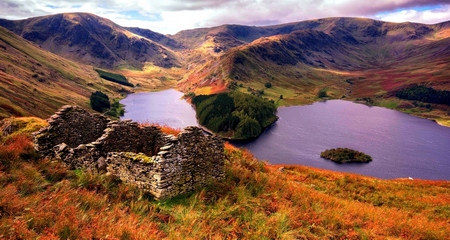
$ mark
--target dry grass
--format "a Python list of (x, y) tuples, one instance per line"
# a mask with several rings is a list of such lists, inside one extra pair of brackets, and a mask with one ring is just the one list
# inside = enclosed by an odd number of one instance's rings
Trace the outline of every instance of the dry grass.
[[(88, 174), (80, 170), (69, 171), (60, 164), (49, 159), (24, 158), (20, 153), (27, 152), (30, 145), (29, 136), (18, 134), (1, 145), (0, 151), (2, 162), (0, 173), (0, 238), (5, 239), (204, 239), (446, 239), (450, 230), (450, 185), (449, 181), (384, 180), (299, 166), (287, 166), (281, 171), (279, 166), (269, 165), (255, 159), (248, 151), (234, 148), (231, 144), (225, 143), (226, 161), (226, 179), (222, 182), (215, 182), (191, 194), (160, 202), (132, 187), (121, 183), (108, 176)], [(5, 169), (5, 162), (9, 163), (9, 167)]]
[(163, 134), (175, 135), (175, 136), (182, 132), (182, 129), (178, 128), (174, 128), (167, 125), (161, 125), (153, 123), (144, 122), (139, 124), (141, 126), (152, 126), (160, 128), (161, 132), (165, 133)]

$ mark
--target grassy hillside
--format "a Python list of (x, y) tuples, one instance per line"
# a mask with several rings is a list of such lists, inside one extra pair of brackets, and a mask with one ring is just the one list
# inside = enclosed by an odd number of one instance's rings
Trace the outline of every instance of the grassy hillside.
[[(450, 63), (447, 58), (450, 54), (450, 22), (430, 25), (414, 23), (392, 23), (360, 18), (327, 18), (263, 27), (231, 25), (181, 31), (173, 36), (160, 34), (144, 29), (122, 27), (106, 19), (88, 13), (65, 13), (16, 21), (0, 20), (0, 24), (46, 49), (70, 59), (108, 68), (113, 72), (122, 74), (140, 90), (144, 91), (175, 87), (187, 93), (192, 92), (198, 95), (223, 92), (232, 87), (242, 92), (250, 93), (261, 92), (262, 97), (273, 100), (279, 105), (295, 105), (312, 103), (323, 98), (358, 100), (364, 99), (367, 103), (394, 109), (433, 119), (450, 126), (450, 108), (439, 104), (432, 104), (431, 108), (424, 108), (414, 102), (395, 98), (397, 91), (414, 84), (423, 85), (438, 90), (450, 90)], [(24, 110), (8, 103), (9, 111), (20, 115)], [(45, 81), (40, 75), (30, 74), (40, 81)], [(90, 76), (76, 75), (82, 79)], [(271, 88), (264, 87), (268, 83), (272, 84)]]
[[(368, 103), (400, 110), (420, 116), (434, 119), (450, 125), (449, 107), (436, 104), (429, 109), (413, 106), (411, 102), (395, 98), (396, 91), (413, 84), (425, 85), (440, 90), (450, 90), (450, 63), (448, 59), (450, 55), (450, 22), (431, 25), (412, 23), (391, 23), (367, 19), (347, 18), (329, 18), (265, 27), (225, 26), (208, 29), (183, 31), (174, 36), (180, 41), (184, 36), (186, 44), (195, 48), (191, 54), (201, 59), (207, 59), (192, 67), (179, 84), (181, 89), (198, 93), (225, 91), (225, 86), (236, 85), (240, 91), (249, 92), (256, 90), (264, 90), (264, 97), (274, 100), (280, 105), (294, 105), (311, 103), (319, 99), (319, 93), (324, 92), (328, 98), (344, 98), (349, 100), (370, 99)], [(273, 87), (267, 90), (264, 86), (269, 81)]]
[[(246, 151), (233, 148), (230, 144), (226, 144), (226, 179), (222, 182), (215, 182), (192, 194), (161, 202), (155, 201), (149, 196), (130, 186), (121, 183), (109, 176), (89, 174), (79, 170), (69, 171), (57, 162), (37, 157), (30, 146), (29, 133), (45, 124), (36, 119), (16, 119), (21, 124), (13, 124), (15, 131), (7, 130), (8, 135), (1, 134), (0, 157), (0, 238), (90, 239), (97, 238), (122, 239), (251, 239), (256, 237), (260, 239), (446, 239), (450, 230), (450, 185), (448, 181), (428, 181), (403, 179), (393, 180), (384, 180), (299, 166), (273, 166), (255, 159)], [(3, 124), (2, 130), (12, 129)]]
[(89, 108), (89, 98), (92, 92), (99, 90), (109, 94), (111, 98), (120, 96), (118, 92), (124, 90), (121, 85), (102, 80), (94, 70), (93, 67), (77, 63), (71, 61), (46, 51), (5, 29), (0, 26), (0, 118), (11, 116), (27, 116), (32, 115), (46, 118), (52, 114), (63, 105), (68, 104), (73, 104)]

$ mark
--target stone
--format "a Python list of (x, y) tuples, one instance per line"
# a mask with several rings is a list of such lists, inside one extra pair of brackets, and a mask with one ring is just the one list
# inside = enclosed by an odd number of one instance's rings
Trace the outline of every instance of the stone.
[(104, 157), (100, 157), (97, 161), (97, 169), (100, 173), (105, 172), (107, 172), (107, 168), (106, 159)]
[(111, 174), (119, 178), (124, 182), (134, 185), (154, 195), (155, 199), (165, 199), (193, 191), (205, 185), (210, 181), (221, 181), (224, 177), (224, 148), (222, 140), (214, 136), (204, 135), (201, 129), (194, 126), (185, 128), (178, 136), (163, 134), (158, 126), (143, 126), (131, 121), (112, 121), (99, 114), (92, 114), (82, 108), (75, 106), (66, 105), (57, 112), (57, 117), (48, 119), (49, 125), (33, 134), (33, 141), (36, 150), (49, 157), (55, 157), (74, 169), (79, 168)]

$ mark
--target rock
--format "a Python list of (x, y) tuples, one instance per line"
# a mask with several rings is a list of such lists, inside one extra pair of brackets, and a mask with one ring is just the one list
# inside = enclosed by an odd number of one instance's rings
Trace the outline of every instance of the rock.
[(97, 161), (97, 169), (100, 173), (105, 172), (107, 171), (107, 167), (106, 160), (104, 157), (100, 157)]

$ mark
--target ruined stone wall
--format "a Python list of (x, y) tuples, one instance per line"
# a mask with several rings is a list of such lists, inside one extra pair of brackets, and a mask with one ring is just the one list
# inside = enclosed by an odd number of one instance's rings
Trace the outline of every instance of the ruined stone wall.
[(224, 179), (224, 152), (223, 141), (216, 137), (204, 135), (202, 130), (197, 127), (188, 127), (176, 136), (163, 134), (159, 128), (154, 126), (139, 126), (136, 122), (126, 121), (105, 121), (106, 117), (96, 114), (92, 114), (78, 107), (70, 106), (65, 106), (48, 120), (49, 126), (34, 134), (34, 142), (37, 150), (48, 156), (58, 158), (72, 168), (82, 168), (93, 171), (106, 170), (118, 177), (123, 181), (137, 186), (151, 193), (158, 199), (165, 199), (192, 191), (204, 185), (210, 181)]
[(67, 145), (74, 148), (83, 143), (88, 143), (94, 141), (101, 136), (109, 121), (107, 118), (99, 114), (92, 114), (81, 108), (68, 105), (64, 106), (47, 120), (49, 124), (47, 127), (42, 129), (35, 134), (35, 145), (37, 146), (37, 150), (46, 155), (50, 155), (53, 153), (52, 148), (57, 145), (64, 142)]
[(162, 134), (159, 128), (154, 126), (149, 126), (141, 127), (136, 122), (126, 121), (110, 121), (104, 135), (96, 141), (99, 149), (102, 153), (115, 152), (133, 152), (138, 153), (140, 152), (150, 156), (154, 155), (158, 149), (162, 144)]
[(216, 137), (209, 136), (205, 136), (200, 128), (196, 127), (188, 127), (177, 136), (165, 136), (165, 145), (160, 148), (158, 153), (151, 157), (147, 157), (130, 153), (118, 153), (110, 152), (106, 160), (108, 167), (108, 171), (120, 177), (123, 181), (131, 183), (152, 193), (156, 198), (161, 199), (168, 198), (193, 191), (197, 188), (205, 185), (210, 181), (220, 180), (224, 178), (224, 149), (222, 140)]

